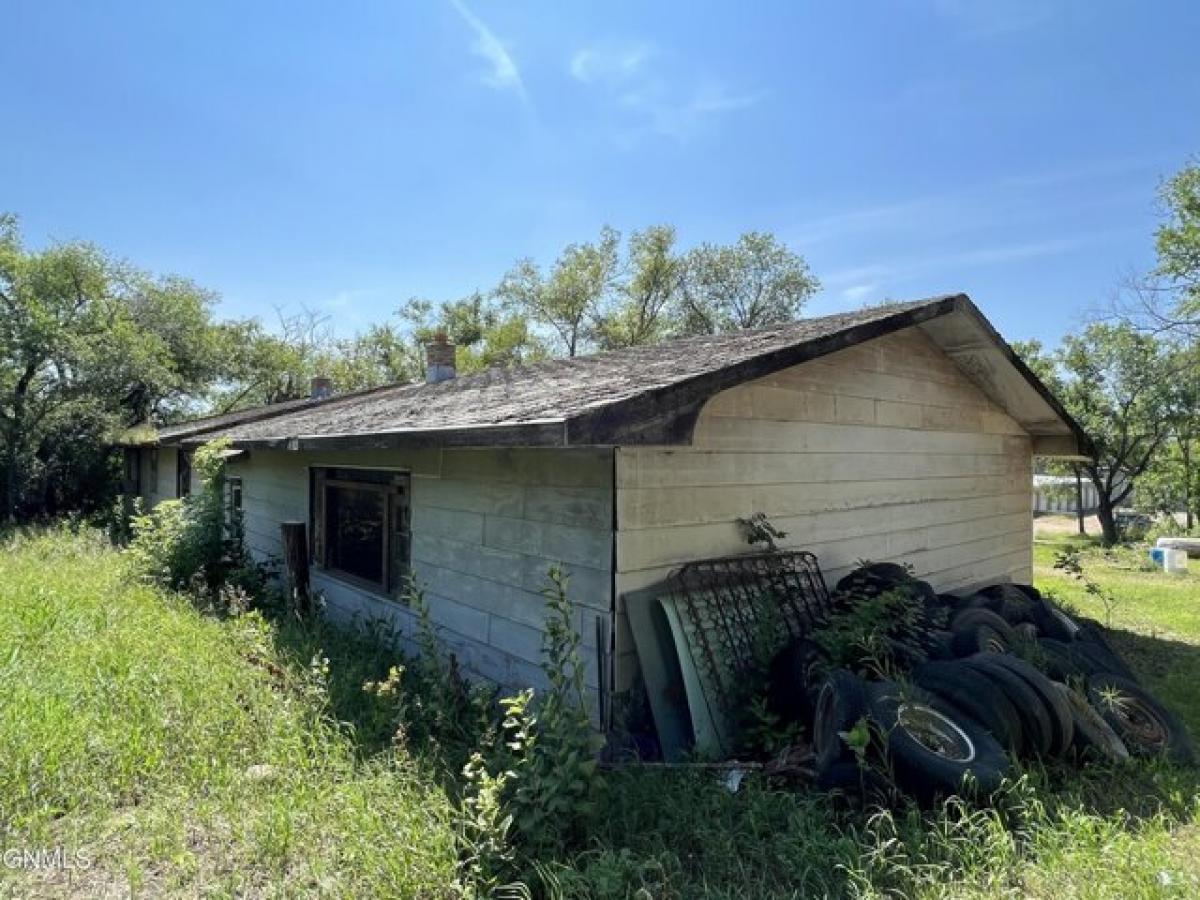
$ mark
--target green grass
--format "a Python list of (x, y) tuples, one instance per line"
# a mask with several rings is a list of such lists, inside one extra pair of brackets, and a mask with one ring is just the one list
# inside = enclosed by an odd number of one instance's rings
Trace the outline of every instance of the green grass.
[[(384, 674), (396, 655), (378, 643), (324, 627), (205, 615), (184, 599), (131, 583), (119, 557), (96, 539), (58, 532), (10, 539), (0, 550), (0, 837), (7, 848), (60, 847), (86, 850), (95, 865), (73, 874), (0, 869), (0, 896), (252, 896), (437, 897), (470, 894), (470, 885), (457, 885), (454, 774), (421, 747), (403, 752), (391, 747), (392, 720), (360, 686)], [(1194, 771), (1141, 763), (1076, 771), (1059, 765), (1027, 771), (992, 807), (868, 813), (794, 784), (751, 777), (732, 795), (710, 772), (633, 768), (606, 773), (602, 802), (587, 824), (588, 841), (553, 858), (519, 859), (535, 896), (629, 898), (766, 897), (1019, 897), (1066, 898), (1189, 897), (1200, 896), (1200, 776)], [(1113, 615), (1117, 641), (1144, 678), (1200, 732), (1200, 623), (1189, 605), (1198, 583), (1141, 572), (1132, 556), (1087, 550), (1085, 569), (1121, 597)], [(1054, 546), (1036, 548), (1039, 582), (1088, 614), (1103, 618), (1104, 607), (1052, 568)], [(309, 664), (316, 653), (329, 658), (328, 678), (313, 673)]]
[[(1114, 628), (1113, 643), (1151, 689), (1183, 718), (1194, 735), (1200, 737), (1200, 561), (1193, 560), (1188, 574), (1167, 574), (1150, 566), (1146, 550), (1125, 548), (1106, 550), (1082, 538), (1037, 539), (1034, 546), (1035, 583), (1079, 611)], [(1053, 568), (1057, 552), (1069, 547), (1082, 548), (1085, 574), (1111, 595), (1114, 601), (1110, 611), (1078, 581)]]
[(275, 647), (275, 633), (255, 616), (223, 621), (202, 615), (185, 601), (131, 583), (116, 555), (97, 540), (55, 534), (10, 540), (0, 556), (0, 810), (7, 848), (64, 847), (85, 852), (95, 864), (68, 877), (64, 872), (0, 870), (14, 894), (76, 895), (241, 895), (440, 896), (456, 875), (450, 804), (441, 790), (408, 759), (382, 754), (363, 760), (350, 733), (331, 724), (323, 681)]

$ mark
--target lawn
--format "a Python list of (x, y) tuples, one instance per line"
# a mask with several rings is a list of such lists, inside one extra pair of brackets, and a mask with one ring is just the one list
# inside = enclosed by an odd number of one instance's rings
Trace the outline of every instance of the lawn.
[[(1168, 574), (1153, 570), (1143, 549), (1118, 548), (1107, 551), (1080, 537), (1039, 535), (1034, 545), (1035, 583), (1086, 615), (1107, 623), (1115, 629), (1114, 643), (1148, 686), (1184, 718), (1193, 734), (1200, 737), (1200, 561), (1192, 560), (1188, 575)], [(1083, 548), (1084, 571), (1115, 598), (1111, 610), (1084, 589), (1083, 585), (1053, 567), (1058, 552), (1069, 547)]]
[(99, 538), (62, 533), (9, 541), (0, 557), (0, 810), (6, 851), (57, 848), (84, 855), (75, 868), (28, 870), (0, 865), (0, 893), (46, 896), (444, 896), (455, 875), (456, 852), (450, 803), (441, 788), (407, 759), (382, 752), (364, 761), (351, 734), (329, 719), (329, 686), (307, 659), (286, 655), (275, 646), (274, 631), (255, 616), (223, 621), (199, 613), (184, 600), (131, 584), (119, 558)]
[[(5, 850), (61, 847), (88, 868), (40, 870), (0, 865), (0, 896), (433, 897), (472, 895), (460, 872), (454, 776), (427, 747), (394, 747), (391, 723), (360, 685), (385, 673), (395, 654), (378, 644), (326, 628), (271, 624), (256, 616), (223, 617), (197, 609), (185, 599), (132, 583), (122, 560), (96, 536), (53, 533), (8, 539), (0, 555), (0, 810)], [(553, 855), (518, 860), (535, 896), (639, 898), (746, 897), (1192, 897), (1200, 894), (1200, 781), (1196, 773), (1155, 764), (1072, 771), (1056, 767), (1028, 771), (991, 807), (867, 814), (799, 786), (751, 777), (732, 794), (710, 772), (631, 769), (607, 773), (602, 801), (587, 821), (588, 842)], [(1112, 614), (1118, 641), (1140, 673), (1200, 733), (1200, 624), (1187, 599), (1200, 596), (1198, 576), (1178, 580), (1139, 570), (1132, 555), (1103, 556), (1088, 549), (1085, 569), (1121, 597)], [(1102, 619), (1105, 609), (1052, 567), (1055, 544), (1037, 545), (1038, 580), (1083, 611)]]

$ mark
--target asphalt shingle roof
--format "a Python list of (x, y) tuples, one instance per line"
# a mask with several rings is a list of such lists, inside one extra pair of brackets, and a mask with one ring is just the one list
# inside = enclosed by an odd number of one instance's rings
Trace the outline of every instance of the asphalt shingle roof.
[[(1007, 373), (1008, 396), (998, 389), (988, 391), (1003, 406), (1013, 398), (1013, 384), (1022, 392), (1031, 429), (1074, 434), (1083, 447), (1087, 439), (1041, 382), (1022, 364), (966, 296), (959, 294), (880, 306), (752, 330), (694, 337), (580, 357), (555, 359), (518, 367), (495, 367), (434, 384), (404, 383), (318, 400), (301, 400), (183, 424), (159, 432), (160, 441), (193, 445), (225, 436), (238, 446), (298, 449), (376, 449), (404, 446), (610, 446), (628, 444), (687, 444), (702, 406), (716, 393), (744, 382), (914, 325), (934, 326), (934, 321), (966, 323), (974, 345), (991, 347), (988, 365)], [(984, 377), (979, 361), (962, 360), (968, 375)]]
[(544, 426), (565, 422), (753, 360), (908, 312), (942, 304), (955, 298), (940, 297), (927, 300), (886, 305), (765, 328), (680, 339), (658, 344), (570, 358), (553, 359), (518, 367), (495, 367), (434, 384), (400, 384), (357, 395), (300, 403), (300, 409), (205, 433), (206, 439), (224, 435), (236, 442), (275, 442), (294, 437), (327, 437), (512, 426)]

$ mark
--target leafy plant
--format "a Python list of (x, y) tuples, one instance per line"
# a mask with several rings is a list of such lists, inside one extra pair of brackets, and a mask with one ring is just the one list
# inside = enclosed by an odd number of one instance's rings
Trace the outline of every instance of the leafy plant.
[(771, 523), (765, 513), (757, 512), (746, 518), (738, 518), (736, 521), (747, 543), (752, 546), (763, 545), (771, 552), (779, 550), (776, 541), (787, 537), (787, 533), (778, 528)]
[(194, 455), (193, 470), (199, 481), (199, 489), (187, 497), (161, 502), (148, 513), (136, 515), (132, 520), (133, 538), (126, 551), (134, 570), (143, 577), (170, 589), (191, 591), (211, 600), (220, 601), (225, 586), (241, 590), (237, 596), (262, 595), (267, 587), (268, 573), (251, 559), (244, 545), (240, 511), (227, 510), (224, 495), (224, 462), (222, 453), (228, 446), (228, 439), (223, 439), (203, 445)]
[[(573, 608), (568, 597), (568, 576), (557, 566), (549, 571), (549, 584), (543, 591), (547, 609), (542, 665), (549, 687), (537, 696), (529, 689), (500, 701), (505, 713), (501, 730), (504, 740), (500, 746), (483, 752), (491, 778), (504, 780), (503, 801), (521, 844), (535, 851), (553, 851), (579, 842), (585, 822), (593, 814), (600, 788), (597, 755), (604, 742), (593, 728), (586, 708), (585, 671), (580, 655), (580, 637), (574, 626)], [(466, 795), (477, 805), (483, 791), (495, 785), (477, 774)]]
[(848, 668), (870, 677), (889, 678), (896, 676), (897, 665), (894, 657), (898, 644), (917, 632), (925, 615), (924, 608), (919, 595), (901, 587), (876, 594), (866, 591), (843, 596), (835, 611), (824, 625), (815, 631), (812, 637), (825, 652), (831, 668)]
[(1112, 627), (1113, 615), (1120, 604), (1120, 600), (1115, 593), (1101, 585), (1087, 574), (1084, 568), (1081, 553), (1077, 548), (1069, 547), (1059, 551), (1056, 555), (1053, 567), (1070, 577), (1083, 587), (1086, 593), (1100, 602), (1104, 610), (1106, 627)]
[(438, 639), (423, 592), (417, 584), (410, 584), (405, 596), (406, 602), (418, 613), (416, 640), (419, 650), (416, 655), (392, 666), (383, 680), (366, 682), (362, 689), (382, 702), (385, 714), (391, 718), (395, 744), (399, 747), (419, 747), (430, 755), (443, 756), (451, 771), (457, 769), (473, 748), (486, 735), (495, 733), (498, 727), (495, 691), (469, 681), (462, 673), (453, 654), (447, 654)]

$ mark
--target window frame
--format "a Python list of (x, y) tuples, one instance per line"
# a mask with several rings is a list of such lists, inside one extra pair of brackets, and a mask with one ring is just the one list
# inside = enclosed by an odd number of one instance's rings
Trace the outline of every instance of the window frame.
[(223, 481), (223, 511), (227, 532), (234, 537), (240, 537), (243, 530), (244, 483), (242, 475), (225, 475)]
[[(310, 557), (316, 569), (329, 577), (341, 580), (377, 595), (393, 597), (402, 592), (411, 568), (411, 472), (399, 469), (335, 466), (322, 466), (310, 468), (310, 507), (309, 511)], [(381, 496), (381, 578), (377, 581), (338, 567), (330, 562), (334, 548), (328, 532), (329, 491), (338, 489), (373, 492)], [(398, 561), (396, 554), (397, 548), (402, 552)]]

